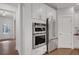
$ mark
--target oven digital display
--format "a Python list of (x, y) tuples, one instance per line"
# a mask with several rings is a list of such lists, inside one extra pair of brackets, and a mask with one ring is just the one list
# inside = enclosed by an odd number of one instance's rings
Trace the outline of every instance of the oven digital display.
[(35, 39), (35, 45), (39, 45), (40, 44), (45, 43), (45, 35), (40, 35), (42, 36), (36, 36)]

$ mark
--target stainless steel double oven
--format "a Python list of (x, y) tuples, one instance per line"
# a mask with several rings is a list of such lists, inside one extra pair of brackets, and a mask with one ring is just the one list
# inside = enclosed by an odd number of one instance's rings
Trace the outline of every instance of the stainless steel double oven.
[(33, 37), (31, 38), (33, 38), (32, 43), (33, 49), (36, 48), (37, 48), (46, 44), (46, 24), (42, 23), (34, 23), (32, 24), (32, 28), (33, 32), (32, 30)]

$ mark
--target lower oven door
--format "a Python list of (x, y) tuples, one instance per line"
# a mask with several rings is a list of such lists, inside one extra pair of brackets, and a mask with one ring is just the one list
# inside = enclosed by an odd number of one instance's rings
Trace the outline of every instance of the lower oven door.
[(34, 34), (33, 37), (33, 48), (37, 48), (46, 44), (46, 34)]

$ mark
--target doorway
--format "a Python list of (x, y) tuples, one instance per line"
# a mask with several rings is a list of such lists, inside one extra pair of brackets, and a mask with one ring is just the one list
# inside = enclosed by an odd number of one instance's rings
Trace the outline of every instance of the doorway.
[(0, 9), (0, 55), (13, 55), (18, 54), (16, 51), (16, 23), (15, 12), (3, 9)]

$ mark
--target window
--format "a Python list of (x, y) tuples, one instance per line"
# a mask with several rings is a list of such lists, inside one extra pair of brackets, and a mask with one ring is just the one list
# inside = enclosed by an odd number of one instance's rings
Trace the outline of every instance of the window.
[(8, 34), (10, 32), (10, 28), (8, 24), (3, 24), (3, 34)]

